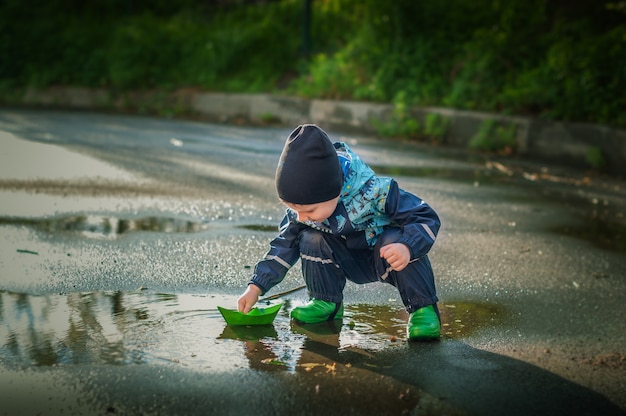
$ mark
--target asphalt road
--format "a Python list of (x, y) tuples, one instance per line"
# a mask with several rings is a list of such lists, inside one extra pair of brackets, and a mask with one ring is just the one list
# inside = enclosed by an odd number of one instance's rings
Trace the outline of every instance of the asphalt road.
[[(291, 306), (306, 299), (302, 290), (278, 298), (285, 305), (272, 327), (240, 329), (225, 326), (216, 306), (233, 307), (257, 260), (263, 256), (283, 211), (273, 189), (273, 175), (283, 141), (292, 128), (228, 126), (197, 122), (87, 113), (4, 110), (0, 115), (0, 414), (476, 414), (485, 415), (626, 414), (626, 218), (626, 184), (611, 177), (546, 165), (328, 131), (332, 138), (344, 140), (381, 174), (394, 176), (402, 187), (419, 195), (438, 211), (444, 224), (430, 257), (437, 277), (444, 327), (443, 339), (434, 343), (406, 343), (403, 332), (406, 317), (394, 289), (383, 284), (347, 285), (344, 325), (301, 327), (288, 321)], [(303, 285), (297, 266), (270, 295)]]

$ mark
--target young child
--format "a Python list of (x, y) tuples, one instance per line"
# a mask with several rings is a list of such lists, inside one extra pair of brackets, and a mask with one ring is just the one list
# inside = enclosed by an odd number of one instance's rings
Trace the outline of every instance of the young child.
[(287, 209), (277, 237), (271, 241), (269, 250), (263, 259), (258, 262), (247, 288), (238, 300), (238, 310), (247, 314), (261, 296), (282, 280), (290, 268), (300, 259), (310, 302), (291, 310), (291, 318), (302, 323), (314, 323), (343, 318), (343, 290), (348, 279), (358, 284), (380, 281), (388, 283), (397, 288), (409, 316), (406, 336), (411, 340), (437, 339), (440, 334), (440, 320), (433, 272), (427, 254), (433, 245), (440, 226), (439, 217), (431, 207), (418, 197), (399, 188), (395, 179), (377, 176), (344, 142), (332, 143), (327, 134), (316, 125), (306, 124), (295, 128), (286, 141), (277, 168), (275, 179), (278, 196)]

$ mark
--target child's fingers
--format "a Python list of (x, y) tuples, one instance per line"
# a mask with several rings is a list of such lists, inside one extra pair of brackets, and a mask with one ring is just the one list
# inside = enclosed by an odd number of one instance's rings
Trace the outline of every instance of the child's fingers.
[(397, 255), (396, 251), (392, 245), (387, 245), (389, 246), (385, 246), (380, 249), (380, 255), (381, 257), (387, 259), (385, 260), (389, 260), (392, 258)]
[(401, 271), (407, 266), (409, 258), (407, 256), (408, 253), (404, 253), (399, 247), (402, 247), (395, 244), (391, 244), (380, 248), (380, 257), (385, 259), (389, 264), (393, 270), (397, 271)]
[(240, 312), (247, 313), (251, 310), (251, 306), (249, 300), (244, 296), (238, 300), (238, 311)]
[(248, 304), (245, 304), (241, 309), (240, 311), (245, 314), (247, 314), (252, 309), (252, 305)]
[(387, 259), (391, 256), (396, 252), (393, 245), (387, 245), (380, 248), (380, 257)]

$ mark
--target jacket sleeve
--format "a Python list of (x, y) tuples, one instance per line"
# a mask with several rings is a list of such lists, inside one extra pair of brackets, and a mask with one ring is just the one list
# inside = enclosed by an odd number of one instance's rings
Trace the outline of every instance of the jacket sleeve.
[(441, 223), (438, 215), (429, 205), (420, 198), (415, 195), (400, 189), (396, 181), (392, 180), (385, 205), (385, 209), (393, 224), (400, 226), (403, 231), (403, 236), (399, 242), (409, 246), (412, 261), (428, 253), (432, 247), (436, 239)]
[(265, 255), (263, 259), (258, 262), (255, 267), (254, 274), (249, 282), (259, 287), (263, 295), (274, 286), (283, 280), (287, 272), (296, 262), (300, 256), (299, 248), (296, 240), (304, 225), (290, 220), (289, 215), (285, 215), (281, 223), (279, 235), (270, 242), (270, 249)]

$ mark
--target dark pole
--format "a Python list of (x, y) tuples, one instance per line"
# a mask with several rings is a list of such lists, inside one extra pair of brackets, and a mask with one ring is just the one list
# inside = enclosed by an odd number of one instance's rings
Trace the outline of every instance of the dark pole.
[(303, 18), (302, 27), (302, 39), (301, 52), (304, 59), (306, 60), (310, 54), (311, 46), (310, 24), (311, 20), (311, 10), (312, 0), (303, 0), (304, 2)]

